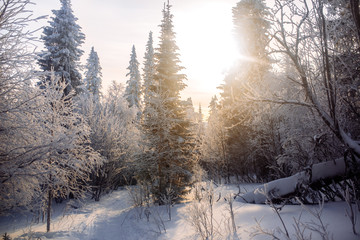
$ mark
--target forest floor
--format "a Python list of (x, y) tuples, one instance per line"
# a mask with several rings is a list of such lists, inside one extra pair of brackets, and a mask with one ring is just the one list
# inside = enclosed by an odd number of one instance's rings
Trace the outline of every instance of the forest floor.
[[(46, 233), (46, 223), (32, 223), (31, 217), (17, 214), (5, 217), (0, 217), (0, 234), (8, 233), (12, 239), (37, 239), (45, 240), (50, 239), (65, 240), (107, 240), (118, 239), (125, 240), (148, 239), (174, 239), (179, 240), (184, 239), (202, 239), (200, 235), (195, 229), (194, 225), (190, 218), (197, 211), (207, 213), (207, 229), (213, 232), (214, 239), (273, 239), (273, 236), (261, 234), (256, 221), (260, 224), (262, 230), (274, 233), (280, 239), (286, 239), (285, 231), (280, 219), (272, 208), (268, 205), (246, 204), (234, 200), (233, 205), (234, 220), (236, 227), (236, 234), (234, 234), (229, 205), (225, 198), (230, 193), (236, 194), (238, 190), (238, 185), (222, 185), (214, 188), (213, 222), (212, 228), (208, 227), (211, 220), (208, 205), (191, 202), (174, 205), (171, 209), (171, 221), (166, 210), (166, 206), (153, 206), (148, 209), (150, 219), (147, 219), (144, 208), (138, 208), (132, 207), (131, 198), (127, 189), (120, 189), (102, 197), (98, 203), (88, 199), (80, 208), (74, 208), (71, 202), (55, 205), (50, 233)], [(321, 229), (319, 219), (312, 215), (311, 212), (318, 212), (320, 206), (316, 205), (306, 206), (307, 210), (299, 205), (286, 205), (279, 212), (291, 239), (296, 239), (296, 225), (307, 239), (323, 239), (320, 235)], [(360, 235), (353, 235), (352, 226), (346, 212), (347, 206), (345, 202), (330, 202), (324, 204), (321, 214), (321, 219), (330, 239), (342, 239), (351, 240), (360, 239)], [(242, 184), (240, 190), (245, 191), (253, 189), (256, 185)], [(357, 221), (357, 230), (360, 234), (360, 213), (358, 212)]]

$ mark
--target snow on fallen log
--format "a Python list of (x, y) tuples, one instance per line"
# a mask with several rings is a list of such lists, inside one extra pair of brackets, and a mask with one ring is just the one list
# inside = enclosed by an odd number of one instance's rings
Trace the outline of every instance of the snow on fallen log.
[(240, 201), (248, 203), (255, 203), (259, 204), (261, 203), (265, 203), (267, 196), (271, 196), (276, 198), (290, 194), (296, 191), (298, 184), (305, 181), (307, 177), (305, 171), (302, 171), (292, 176), (275, 180), (265, 184), (259, 187), (252, 192), (249, 192), (241, 196), (240, 197)]
[(344, 158), (340, 158), (334, 161), (330, 161), (312, 165), (312, 172), (311, 183), (317, 182), (318, 181), (322, 179), (327, 179), (334, 178), (338, 176), (342, 176), (345, 175), (346, 171), (346, 164), (344, 160)]
[(359, 144), (348, 136), (342, 129), (340, 129), (340, 133), (342, 137), (343, 140), (347, 146), (348, 146), (359, 155), (360, 155), (360, 144)]
[[(332, 179), (339, 177), (345, 176), (347, 171), (346, 167), (346, 163), (343, 157), (336, 160), (315, 164), (307, 171), (303, 171), (289, 177), (278, 179), (264, 184), (253, 191), (240, 196), (239, 201), (247, 203), (252, 203), (261, 204), (266, 202), (267, 197), (273, 199), (277, 199), (288, 196), (294, 195), (297, 191), (300, 186), (305, 184), (308, 185), (314, 184), (323, 180)], [(359, 165), (359, 160), (357, 162)]]

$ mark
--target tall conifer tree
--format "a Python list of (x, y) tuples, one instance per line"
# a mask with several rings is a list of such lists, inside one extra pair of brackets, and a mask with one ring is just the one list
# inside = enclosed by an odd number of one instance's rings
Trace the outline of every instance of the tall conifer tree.
[(69, 84), (65, 90), (66, 95), (70, 92), (71, 88), (75, 89), (76, 93), (80, 93), (79, 85), (81, 85), (81, 75), (79, 71), (79, 61), (84, 51), (80, 49), (80, 45), (84, 42), (85, 36), (81, 31), (81, 27), (75, 22), (79, 19), (75, 17), (71, 8), (71, 4), (70, 0), (60, 0), (61, 4), (60, 10), (54, 10), (52, 11), (54, 15), (49, 22), (50, 26), (45, 27), (41, 38), (44, 42), (45, 48), (46, 50), (39, 54), (39, 64), (43, 70), (49, 72), (54, 71), (56, 76), (58, 76), (64, 81)]
[[(234, 33), (239, 46), (240, 53), (243, 57), (234, 66), (225, 77), (221, 95), (221, 108), (220, 117), (226, 128), (226, 155), (225, 160), (227, 181), (231, 180), (229, 176), (234, 174), (241, 175), (267, 175), (266, 169), (259, 171), (261, 160), (260, 156), (258, 161), (254, 158), (249, 157), (252, 152), (250, 141), (253, 137), (254, 131), (254, 122), (255, 112), (259, 111), (259, 107), (252, 103), (243, 104), (247, 101), (247, 96), (250, 95), (250, 91), (257, 90), (264, 86), (263, 82), (264, 77), (270, 67), (267, 50), (266, 50), (269, 39), (268, 35), (269, 25), (267, 18), (270, 14), (263, 0), (240, 0), (232, 10), (233, 12)], [(250, 88), (243, 86), (252, 86)]]
[(94, 101), (99, 101), (100, 95), (101, 95), (100, 91), (102, 79), (101, 80), (102, 76), (101, 70), (102, 70), (97, 52), (94, 49), (94, 47), (92, 47), (91, 51), (87, 60), (86, 66), (85, 77), (84, 81), (86, 86), (87, 91), (93, 95)]
[(155, 95), (156, 89), (156, 84), (154, 78), (155, 72), (156, 74), (155, 62), (155, 58), (153, 45), (153, 41), (152, 32), (150, 32), (149, 35), (148, 41), (146, 46), (146, 50), (144, 58), (145, 59), (144, 63), (143, 74), (143, 84), (142, 89), (144, 100), (144, 113), (148, 111), (150, 111), (151, 103), (151, 98)]
[(180, 91), (184, 89), (185, 85), (186, 76), (179, 72), (184, 68), (180, 66), (178, 50), (175, 40), (175, 34), (173, 30), (173, 24), (172, 20), (173, 16), (170, 11), (171, 5), (168, 3), (162, 11), (163, 17), (161, 25), (161, 33), (159, 46), (156, 50), (155, 56), (156, 60), (156, 73), (154, 76), (152, 91), (153, 95), (150, 100), (152, 113), (148, 115), (147, 124), (143, 127), (148, 140), (148, 151), (145, 158), (148, 167), (148, 171), (144, 177), (149, 177), (153, 184), (152, 191), (155, 197), (161, 205), (163, 196), (167, 194), (167, 189), (171, 188), (177, 198), (183, 194), (186, 186), (190, 183), (194, 164), (192, 154), (195, 143), (193, 135), (190, 130), (190, 122), (186, 118), (185, 107), (180, 98)]
[(126, 76), (129, 76), (129, 80), (126, 81), (127, 85), (125, 91), (125, 97), (129, 104), (129, 108), (134, 107), (140, 109), (140, 105), (141, 101), (140, 99), (141, 95), (141, 79), (139, 69), (139, 62), (137, 61), (137, 57), (135, 47), (133, 44), (131, 55), (130, 56), (129, 67), (127, 68), (129, 71)]

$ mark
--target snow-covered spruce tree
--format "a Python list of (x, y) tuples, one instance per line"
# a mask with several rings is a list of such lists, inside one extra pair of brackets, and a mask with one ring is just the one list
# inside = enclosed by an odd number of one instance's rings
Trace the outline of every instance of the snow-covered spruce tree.
[(139, 70), (139, 63), (137, 60), (136, 52), (135, 50), (135, 46), (133, 45), (128, 68), (126, 68), (130, 71), (126, 74), (126, 76), (130, 76), (126, 83), (126, 87), (124, 95), (126, 99), (128, 102), (129, 108), (133, 108), (131, 107), (137, 108), (140, 112), (141, 102), (141, 76)]
[(266, 164), (261, 157), (253, 158), (248, 157), (252, 147), (248, 141), (253, 133), (252, 130), (252, 118), (256, 115), (256, 111), (260, 112), (259, 107), (252, 102), (247, 101), (246, 97), (250, 89), (246, 88), (250, 84), (260, 88), (265, 75), (268, 71), (269, 67), (269, 61), (266, 49), (268, 41), (267, 32), (269, 28), (269, 24), (266, 18), (269, 14), (263, 0), (241, 0), (233, 9), (233, 19), (235, 36), (238, 43), (240, 53), (243, 57), (236, 62), (225, 78), (222, 86), (220, 115), (226, 129), (227, 145), (227, 150), (225, 162), (227, 166), (226, 177), (229, 181), (229, 175), (239, 175), (245, 178), (249, 176), (258, 178), (267, 177), (267, 171)]
[(201, 104), (199, 103), (198, 113), (195, 115), (197, 115), (196, 124), (196, 135), (197, 151), (196, 149), (197, 154), (200, 154), (201, 150), (201, 147), (205, 131), (205, 126), (203, 120), (203, 116)]
[(202, 118), (201, 107), (199, 108), (200, 112), (196, 112), (194, 107), (193, 102), (191, 97), (190, 97), (185, 100), (182, 101), (183, 106), (184, 104), (186, 114), (186, 118), (192, 123), (191, 130), (195, 135), (196, 133), (196, 138), (200, 138), (201, 127), (200, 126), (202, 122)]
[[(93, 46), (88, 57), (85, 67), (86, 68), (85, 73), (84, 85), (82, 89), (83, 91), (75, 97), (76, 110), (80, 112), (86, 120), (91, 130), (90, 137), (91, 142), (91, 146), (98, 152), (102, 153), (103, 148), (102, 141), (105, 140), (100, 138), (102, 138), (105, 130), (101, 124), (104, 119), (103, 111), (104, 107), (100, 100), (101, 94), (100, 90), (102, 82), (102, 76), (100, 63), (98, 55)], [(106, 162), (100, 168), (96, 168), (91, 175), (91, 185), (92, 189), (93, 197), (95, 201), (99, 201), (103, 188), (104, 170)], [(106, 159), (103, 154), (104, 160)]]
[(94, 47), (92, 47), (88, 58), (85, 67), (86, 69), (85, 74), (85, 78), (84, 80), (86, 89), (92, 96), (94, 101), (98, 102), (100, 99), (101, 94), (100, 90), (102, 81), (102, 75), (101, 70), (102, 70), (97, 52), (94, 49)]
[(216, 182), (221, 183), (224, 176), (227, 176), (228, 168), (229, 164), (225, 161), (227, 161), (226, 153), (227, 155), (226, 130), (223, 123), (220, 118), (218, 101), (216, 95), (211, 99), (209, 106), (210, 111), (207, 126), (205, 129), (203, 139), (201, 145), (201, 152), (200, 163), (203, 169), (207, 171), (209, 177)]
[(143, 83), (142, 87), (143, 99), (143, 106), (144, 108), (143, 113), (145, 118), (149, 117), (148, 116), (148, 115), (144, 113), (148, 111), (146, 110), (151, 107), (150, 106), (151, 99), (155, 93), (156, 88), (154, 80), (154, 76), (156, 72), (155, 63), (155, 58), (153, 45), (153, 41), (152, 32), (149, 33), (148, 41), (146, 45), (146, 50), (144, 58), (145, 59), (144, 63), (143, 72)]
[[(199, 105), (198, 112), (198, 116), (197, 123), (198, 121), (199, 125), (202, 125), (203, 121), (203, 116), (204, 118), (202, 111), (202, 107), (200, 102)], [(201, 128), (200, 129), (201, 131)]]
[(153, 186), (155, 181), (155, 177), (153, 174), (157, 168), (156, 164), (158, 156), (155, 152), (153, 146), (159, 141), (159, 137), (151, 132), (155, 132), (158, 126), (155, 121), (157, 114), (158, 116), (157, 110), (160, 104), (158, 96), (158, 81), (156, 81), (154, 77), (156, 73), (155, 56), (153, 45), (153, 41), (152, 32), (150, 32), (146, 47), (146, 51), (144, 57), (143, 80), (142, 90), (143, 96), (143, 106), (141, 122), (141, 134), (143, 139), (142, 144), (144, 148), (144, 153), (139, 154), (135, 163), (134, 164), (134, 168), (136, 173), (135, 176), (139, 185), (149, 185)]
[(218, 99), (216, 95), (214, 95), (211, 99), (210, 103), (209, 104), (209, 118), (210, 120), (210, 116), (217, 113), (219, 106)]
[[(182, 101), (183, 106), (184, 104), (187, 119), (192, 122), (195, 123), (197, 123), (198, 119), (198, 115), (195, 111), (193, 104), (192, 98), (190, 97), (185, 100)], [(197, 131), (196, 126), (191, 126), (193, 127), (192, 131), (195, 132)]]
[(199, 107), (199, 112), (195, 112), (195, 110), (192, 99), (190, 96), (187, 100), (183, 100), (182, 103), (184, 106), (187, 120), (190, 121), (191, 125), (189, 129), (194, 135), (194, 139), (195, 145), (193, 150), (194, 156), (193, 154), (194, 159), (198, 164), (199, 157), (201, 153), (200, 148), (201, 148), (201, 144), (204, 132), (204, 128), (202, 120), (202, 114), (200, 105)]
[(138, 146), (140, 142), (138, 138), (140, 133), (138, 128), (142, 113), (141, 98), (141, 76), (139, 70), (139, 64), (136, 53), (135, 47), (133, 44), (128, 68), (129, 72), (125, 75), (130, 78), (127, 80), (125, 89), (124, 96), (128, 104), (129, 111), (137, 113), (134, 117), (126, 126), (131, 133), (132, 131), (132, 137), (128, 139), (128, 143), (130, 143), (131, 147), (124, 155), (127, 160), (128, 165), (126, 177), (128, 181), (132, 181), (133, 177), (133, 163), (136, 164), (134, 160), (136, 154), (137, 155), (139, 151), (130, 151)]
[(49, 72), (53, 70), (56, 76), (60, 77), (60, 79), (68, 84), (64, 94), (68, 94), (72, 87), (78, 94), (81, 90), (77, 87), (80, 86), (82, 77), (79, 71), (79, 61), (84, 51), (80, 49), (80, 45), (84, 42), (85, 36), (81, 31), (81, 27), (76, 23), (77, 19), (72, 12), (70, 0), (60, 0), (61, 4), (60, 10), (54, 10), (52, 11), (54, 15), (49, 22), (50, 26), (45, 27), (41, 38), (44, 42), (45, 50), (39, 54), (39, 64), (42, 70)]
[(250, 57), (250, 61), (251, 60), (255, 62), (261, 66), (267, 67), (267, 52), (266, 47), (269, 40), (267, 34), (269, 27), (269, 23), (266, 18), (270, 14), (264, 0), (242, 0), (235, 5), (232, 10), (233, 14), (233, 20), (235, 37), (238, 44), (239, 51), (246, 57)]
[(162, 203), (161, 197), (166, 194), (166, 189), (171, 187), (174, 191), (177, 199), (185, 192), (185, 187), (190, 184), (193, 169), (195, 162), (193, 158), (194, 138), (190, 130), (191, 123), (186, 118), (185, 108), (180, 99), (180, 91), (186, 87), (184, 81), (187, 77), (179, 72), (184, 68), (179, 65), (180, 61), (178, 57), (178, 48), (175, 41), (175, 34), (173, 30), (172, 15), (170, 11), (171, 6), (167, 3), (162, 12), (163, 16), (161, 26), (160, 46), (156, 49), (156, 73), (154, 77), (155, 86), (154, 93), (150, 100), (151, 110), (143, 127), (148, 143), (148, 147), (142, 161), (147, 163), (148, 169), (147, 174), (143, 174), (143, 178), (148, 178), (152, 183), (152, 192), (157, 202)]

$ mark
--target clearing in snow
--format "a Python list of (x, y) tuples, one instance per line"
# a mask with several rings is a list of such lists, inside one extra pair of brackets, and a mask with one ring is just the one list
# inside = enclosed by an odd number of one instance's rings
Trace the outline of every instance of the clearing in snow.
[[(102, 197), (98, 203), (88, 199), (81, 207), (76, 207), (71, 202), (55, 205), (51, 233), (46, 233), (46, 223), (32, 223), (31, 217), (21, 216), (0, 217), (0, 234), (8, 233), (13, 239), (29, 239), (29, 235), (33, 239), (82, 240), (121, 239), (125, 240), (144, 239), (202, 239), (201, 233), (197, 231), (194, 223), (189, 217), (197, 210), (202, 209), (203, 217), (210, 223), (210, 214), (206, 199), (206, 191), (202, 190), (203, 199), (174, 205), (171, 209), (171, 222), (165, 206), (133, 207), (128, 189), (121, 189)], [(238, 192), (238, 186), (242, 191), (249, 191), (258, 185), (250, 184), (244, 185), (222, 185), (214, 188), (213, 199), (212, 235), (217, 239), (273, 239), (273, 237), (264, 233), (274, 234), (281, 239), (287, 239), (285, 229), (276, 213), (270, 206), (262, 204), (249, 204), (234, 200), (233, 205), (234, 220), (236, 227), (236, 233), (233, 232), (228, 197), (233, 196)], [(315, 205), (302, 207), (301, 205), (287, 205), (282, 207), (279, 212), (291, 239), (296, 239), (296, 227), (304, 231), (304, 236), (313, 239), (324, 239), (320, 236), (321, 224), (314, 214), (319, 212), (319, 206)], [(360, 238), (352, 233), (352, 225), (346, 214), (347, 205), (343, 202), (330, 202), (323, 205), (321, 216), (321, 220), (330, 239), (341, 239), (354, 240)], [(204, 190), (210, 184), (204, 184)], [(311, 227), (318, 231), (310, 231)], [(202, 227), (204, 235), (206, 228)], [(356, 229), (360, 229), (359, 222)], [(207, 226), (209, 233), (211, 226)]]

